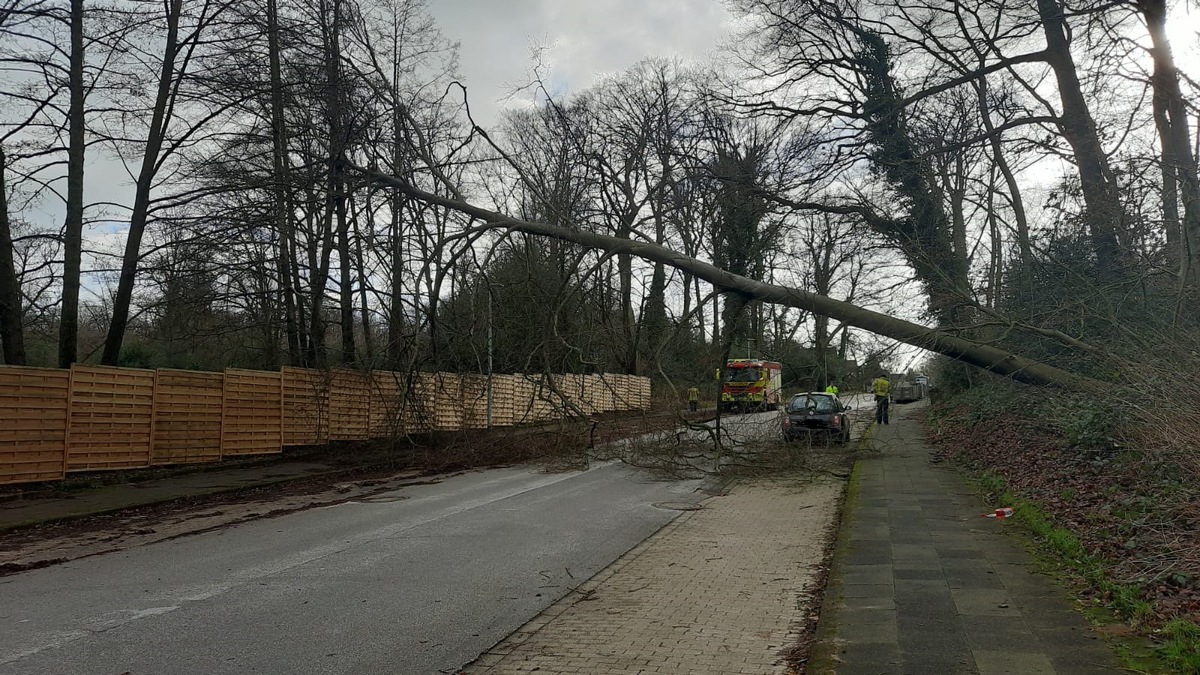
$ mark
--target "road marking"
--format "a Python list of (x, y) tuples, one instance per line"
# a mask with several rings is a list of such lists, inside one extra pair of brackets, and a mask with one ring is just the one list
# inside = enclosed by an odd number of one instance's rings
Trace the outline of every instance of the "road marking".
[(67, 631), (53, 634), (40, 645), (4, 657), (0, 662), (0, 666), (12, 663), (50, 649), (54, 649), (78, 640), (119, 628), (144, 618), (163, 615), (179, 609), (178, 605), (160, 607), (153, 607), (140, 610), (118, 610), (101, 616), (123, 615), (97, 621), (95, 626), (82, 630)]

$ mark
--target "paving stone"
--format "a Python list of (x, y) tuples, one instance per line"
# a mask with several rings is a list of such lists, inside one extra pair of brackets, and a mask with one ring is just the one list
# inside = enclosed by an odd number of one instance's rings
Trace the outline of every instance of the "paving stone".
[(937, 551), (940, 558), (947, 559), (977, 559), (982, 560), (986, 558), (985, 554), (981, 550), (972, 548), (946, 548), (938, 546)]
[(842, 596), (847, 599), (854, 598), (890, 599), (894, 597), (894, 588), (892, 584), (857, 584), (845, 583), (842, 588)]
[(949, 570), (944, 572), (945, 578), (950, 588), (979, 589), (1003, 589), (1004, 585), (1001, 579), (996, 574), (990, 574), (985, 571), (967, 571)]
[(920, 654), (914, 655), (902, 653), (903, 664), (902, 671), (905, 675), (933, 675), (937, 674), (970, 675), (978, 673), (973, 660), (969, 654), (954, 656), (943, 656), (935, 654)]
[(839, 637), (850, 644), (865, 643), (884, 643), (894, 645), (898, 644), (899, 634), (899, 629), (893, 612), (878, 612), (882, 620), (876, 621), (869, 618), (850, 620), (845, 621), (839, 628)]
[(897, 662), (879, 663), (868, 662), (864, 663), (852, 662), (843, 663), (838, 669), (838, 673), (842, 675), (898, 675), (903, 672), (902, 667), (899, 663), (897, 656)]
[(886, 585), (890, 586), (893, 582), (893, 566), (889, 564), (866, 564), (862, 565), (852, 564), (845, 567), (841, 578), (846, 585), (860, 584), (867, 584)]
[(852, 610), (870, 610), (874, 609), (887, 610), (895, 610), (897, 606), (894, 598), (891, 594), (884, 596), (872, 596), (857, 597), (845, 596), (842, 600), (842, 606), (847, 609)]
[(906, 560), (931, 560), (936, 561), (940, 560), (937, 553), (936, 549), (930, 546), (918, 544), (899, 543), (892, 541), (891, 546), (893, 559), (897, 561)]
[(898, 645), (894, 642), (856, 642), (843, 645), (838, 651), (838, 659), (846, 666), (850, 666), (849, 671), (839, 668), (839, 672), (869, 672), (860, 669), (867, 664), (890, 664), (897, 669), (901, 662), (901, 656)]
[(855, 565), (869, 565), (892, 564), (892, 558), (890, 549), (886, 547), (880, 548), (873, 547), (868, 549), (862, 549), (852, 553), (847, 556), (848, 562)]
[(972, 653), (980, 675), (1056, 675), (1056, 669), (1048, 656), (1041, 653), (1026, 653), (1010, 651), (999, 651), (977, 650)]
[(894, 578), (898, 580), (942, 580), (944, 577), (944, 573), (939, 566), (926, 569), (901, 568), (897, 567), (894, 571)]

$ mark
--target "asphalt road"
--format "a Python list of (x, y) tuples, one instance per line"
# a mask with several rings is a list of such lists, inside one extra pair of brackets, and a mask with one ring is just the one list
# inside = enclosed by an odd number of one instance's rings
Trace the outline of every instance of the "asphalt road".
[(653, 505), (662, 501), (697, 501), (699, 481), (656, 481), (617, 464), (580, 472), (545, 475), (525, 468), (472, 472), (435, 485), (415, 486), (360, 502), (310, 510), (0, 578), (0, 673), (452, 673), (679, 514)]

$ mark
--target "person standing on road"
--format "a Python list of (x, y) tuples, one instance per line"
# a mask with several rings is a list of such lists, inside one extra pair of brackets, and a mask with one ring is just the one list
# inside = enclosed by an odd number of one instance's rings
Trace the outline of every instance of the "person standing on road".
[(692, 412), (696, 412), (698, 408), (699, 391), (697, 387), (693, 386), (688, 389), (689, 410)]
[(874, 393), (876, 405), (876, 413), (875, 420), (877, 424), (889, 424), (889, 405), (890, 383), (885, 374), (881, 373), (872, 383), (872, 389)]
[(840, 392), (837, 386), (830, 383), (825, 389), (825, 393), (834, 395), (835, 396)]

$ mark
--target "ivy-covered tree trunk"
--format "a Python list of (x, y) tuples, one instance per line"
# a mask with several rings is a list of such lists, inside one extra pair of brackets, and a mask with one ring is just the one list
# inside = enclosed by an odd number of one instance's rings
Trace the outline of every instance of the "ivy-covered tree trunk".
[[(764, 266), (762, 260), (768, 245), (767, 237), (761, 230), (761, 224), (767, 212), (767, 204), (760, 194), (760, 174), (766, 148), (750, 143), (746, 148), (734, 146), (718, 147), (712, 171), (721, 184), (718, 196), (714, 249), (720, 265), (734, 274), (758, 279)], [(747, 310), (749, 299), (737, 293), (726, 293), (721, 312), (721, 338), (738, 354), (749, 347), (751, 342), (758, 342), (760, 336), (753, 334), (751, 318)]]
[(864, 116), (870, 141), (875, 147), (871, 157), (876, 168), (909, 205), (908, 214), (900, 218), (871, 217), (867, 223), (895, 245), (903, 254), (926, 289), (929, 299), (929, 310), (941, 326), (961, 326), (970, 323), (970, 289), (966, 256), (957, 255), (953, 239), (953, 228), (931, 168), (914, 144), (906, 124), (906, 113), (892, 76), (889, 50), (884, 40), (870, 31), (854, 28), (862, 49), (859, 53), (865, 97)]

